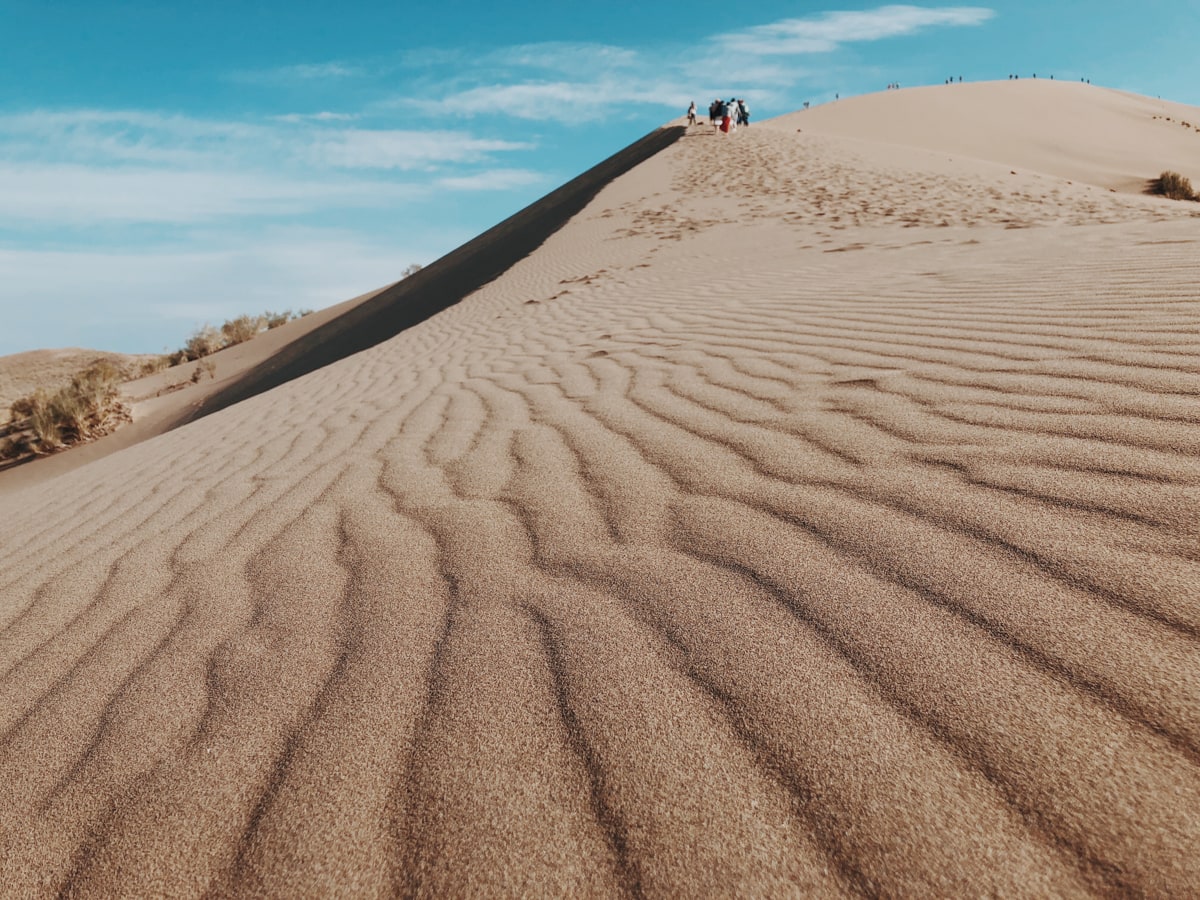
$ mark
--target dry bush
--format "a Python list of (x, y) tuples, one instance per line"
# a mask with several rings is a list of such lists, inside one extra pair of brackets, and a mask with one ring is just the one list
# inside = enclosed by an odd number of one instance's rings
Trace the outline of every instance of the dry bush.
[(107, 361), (100, 361), (75, 374), (67, 384), (52, 392), (39, 390), (14, 402), (11, 407), (11, 420), (7, 429), (12, 435), (0, 450), (1, 458), (44, 454), (107, 434), (129, 418), (129, 407), (121, 400), (118, 387), (125, 375), (121, 368)]
[(264, 316), (255, 316), (243, 315), (234, 319), (228, 320), (221, 326), (221, 333), (224, 339), (222, 348), (245, 342), (253, 338), (265, 328)]
[(414, 263), (406, 267), (401, 274), (401, 280), (415, 274), (423, 268), (422, 264)]
[[(248, 341), (264, 331), (282, 326), (290, 321), (311, 314), (312, 310), (302, 310), (296, 314), (288, 310), (279, 313), (267, 311), (257, 316), (243, 315), (226, 321), (219, 329), (207, 324), (195, 332), (181, 349), (163, 356), (161, 365), (157, 359), (143, 365), (141, 374), (149, 374), (164, 367), (198, 360), (231, 346)], [(147, 368), (154, 365), (158, 368)]]
[(199, 362), (193, 371), (190, 379), (192, 383), (199, 383), (206, 374), (210, 378), (215, 378), (216, 364), (212, 359), (204, 359)]
[(221, 350), (224, 344), (221, 332), (207, 324), (195, 332), (187, 341), (182, 351), (182, 358), (179, 362), (196, 360)]
[(143, 361), (138, 368), (136, 376), (141, 377), (157, 373), (173, 364), (173, 355), (164, 354)]
[(1176, 172), (1170, 171), (1164, 171), (1159, 177), (1151, 183), (1151, 192), (1176, 200), (1200, 200), (1200, 196), (1195, 193), (1188, 178)]

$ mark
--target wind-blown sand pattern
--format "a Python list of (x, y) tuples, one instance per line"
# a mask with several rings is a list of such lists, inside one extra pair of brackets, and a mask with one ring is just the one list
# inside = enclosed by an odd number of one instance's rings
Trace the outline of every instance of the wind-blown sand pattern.
[[(460, 303), (380, 344), (164, 435), (3, 498), (0, 606), (0, 863), (9, 895), (590, 895), (1187, 896), (1200, 878), (1200, 209), (970, 159), (954, 162), (783, 122), (719, 138), (700, 128), (612, 183), (536, 252)], [(981, 104), (1005, 88), (975, 87)]]

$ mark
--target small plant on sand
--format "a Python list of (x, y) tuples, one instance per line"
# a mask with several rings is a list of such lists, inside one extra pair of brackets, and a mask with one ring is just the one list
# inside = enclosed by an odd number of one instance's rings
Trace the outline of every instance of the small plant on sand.
[(1159, 177), (1151, 182), (1150, 189), (1151, 193), (1162, 195), (1170, 199), (1195, 201), (1200, 199), (1192, 187), (1190, 180), (1186, 177), (1176, 172), (1170, 171), (1164, 171)]
[(224, 346), (223, 335), (215, 328), (207, 324), (195, 332), (187, 341), (181, 352), (182, 356), (181, 362), (196, 360), (216, 352)]
[(11, 419), (7, 427), (8, 438), (0, 448), (1, 459), (44, 454), (107, 434), (129, 418), (129, 409), (120, 396), (118, 388), (126, 373), (110, 362), (100, 361), (75, 374), (67, 384), (52, 392), (43, 389), (15, 401), (11, 407)]
[(206, 374), (210, 379), (215, 378), (216, 364), (213, 360), (207, 358), (198, 362), (191, 375), (190, 379), (193, 384), (199, 383)]
[[(268, 311), (256, 316), (242, 315), (224, 322), (219, 329), (207, 324), (195, 332), (180, 350), (162, 356), (162, 366), (172, 366), (198, 360), (232, 346), (248, 341), (264, 331), (280, 327), (303, 316), (311, 314), (312, 310), (303, 310), (296, 314), (289, 310), (279, 313)], [(157, 370), (158, 360), (144, 364), (141, 374), (149, 374)]]
[(243, 315), (234, 319), (228, 320), (221, 326), (221, 332), (223, 339), (223, 347), (232, 346), (252, 339), (266, 327), (265, 316), (255, 316)]
[(171, 355), (167, 354), (163, 354), (143, 361), (138, 367), (134, 377), (142, 377), (159, 372), (171, 365)]

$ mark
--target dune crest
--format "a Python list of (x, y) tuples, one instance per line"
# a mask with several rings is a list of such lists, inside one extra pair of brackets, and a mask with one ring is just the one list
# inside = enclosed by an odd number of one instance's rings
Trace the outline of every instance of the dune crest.
[(775, 123), (720, 137), (700, 127), (615, 179), (531, 254), (458, 303), (374, 346), (55, 479), (2, 496), (6, 536), (0, 546), (0, 869), (16, 894), (347, 894), (1088, 896), (1188, 894), (1200, 878), (1200, 312), (1195, 211), (1186, 204), (1115, 193), (982, 160), (936, 162), (927, 152)]

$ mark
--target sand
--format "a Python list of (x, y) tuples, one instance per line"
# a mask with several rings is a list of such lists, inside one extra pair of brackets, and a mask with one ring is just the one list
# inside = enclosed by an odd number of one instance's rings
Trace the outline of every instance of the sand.
[(999, 117), (1013, 102), (1006, 83), (888, 92), (719, 136), (701, 126), (609, 183), (535, 251), (459, 302), (387, 339), (176, 429), (0, 497), (0, 867), (10, 896), (587, 896), (1188, 896), (1200, 874), (1200, 205), (1111, 191), (1104, 178), (1158, 174), (1160, 121), (1127, 94), (1040, 81), (1033, 96), (1114, 133), (1138, 125), (1145, 142), (1098, 165), (1086, 139), (1038, 143), (1041, 117), (1005, 126), (1015, 156), (919, 146), (879, 114), (880, 105), (957, 102)]

